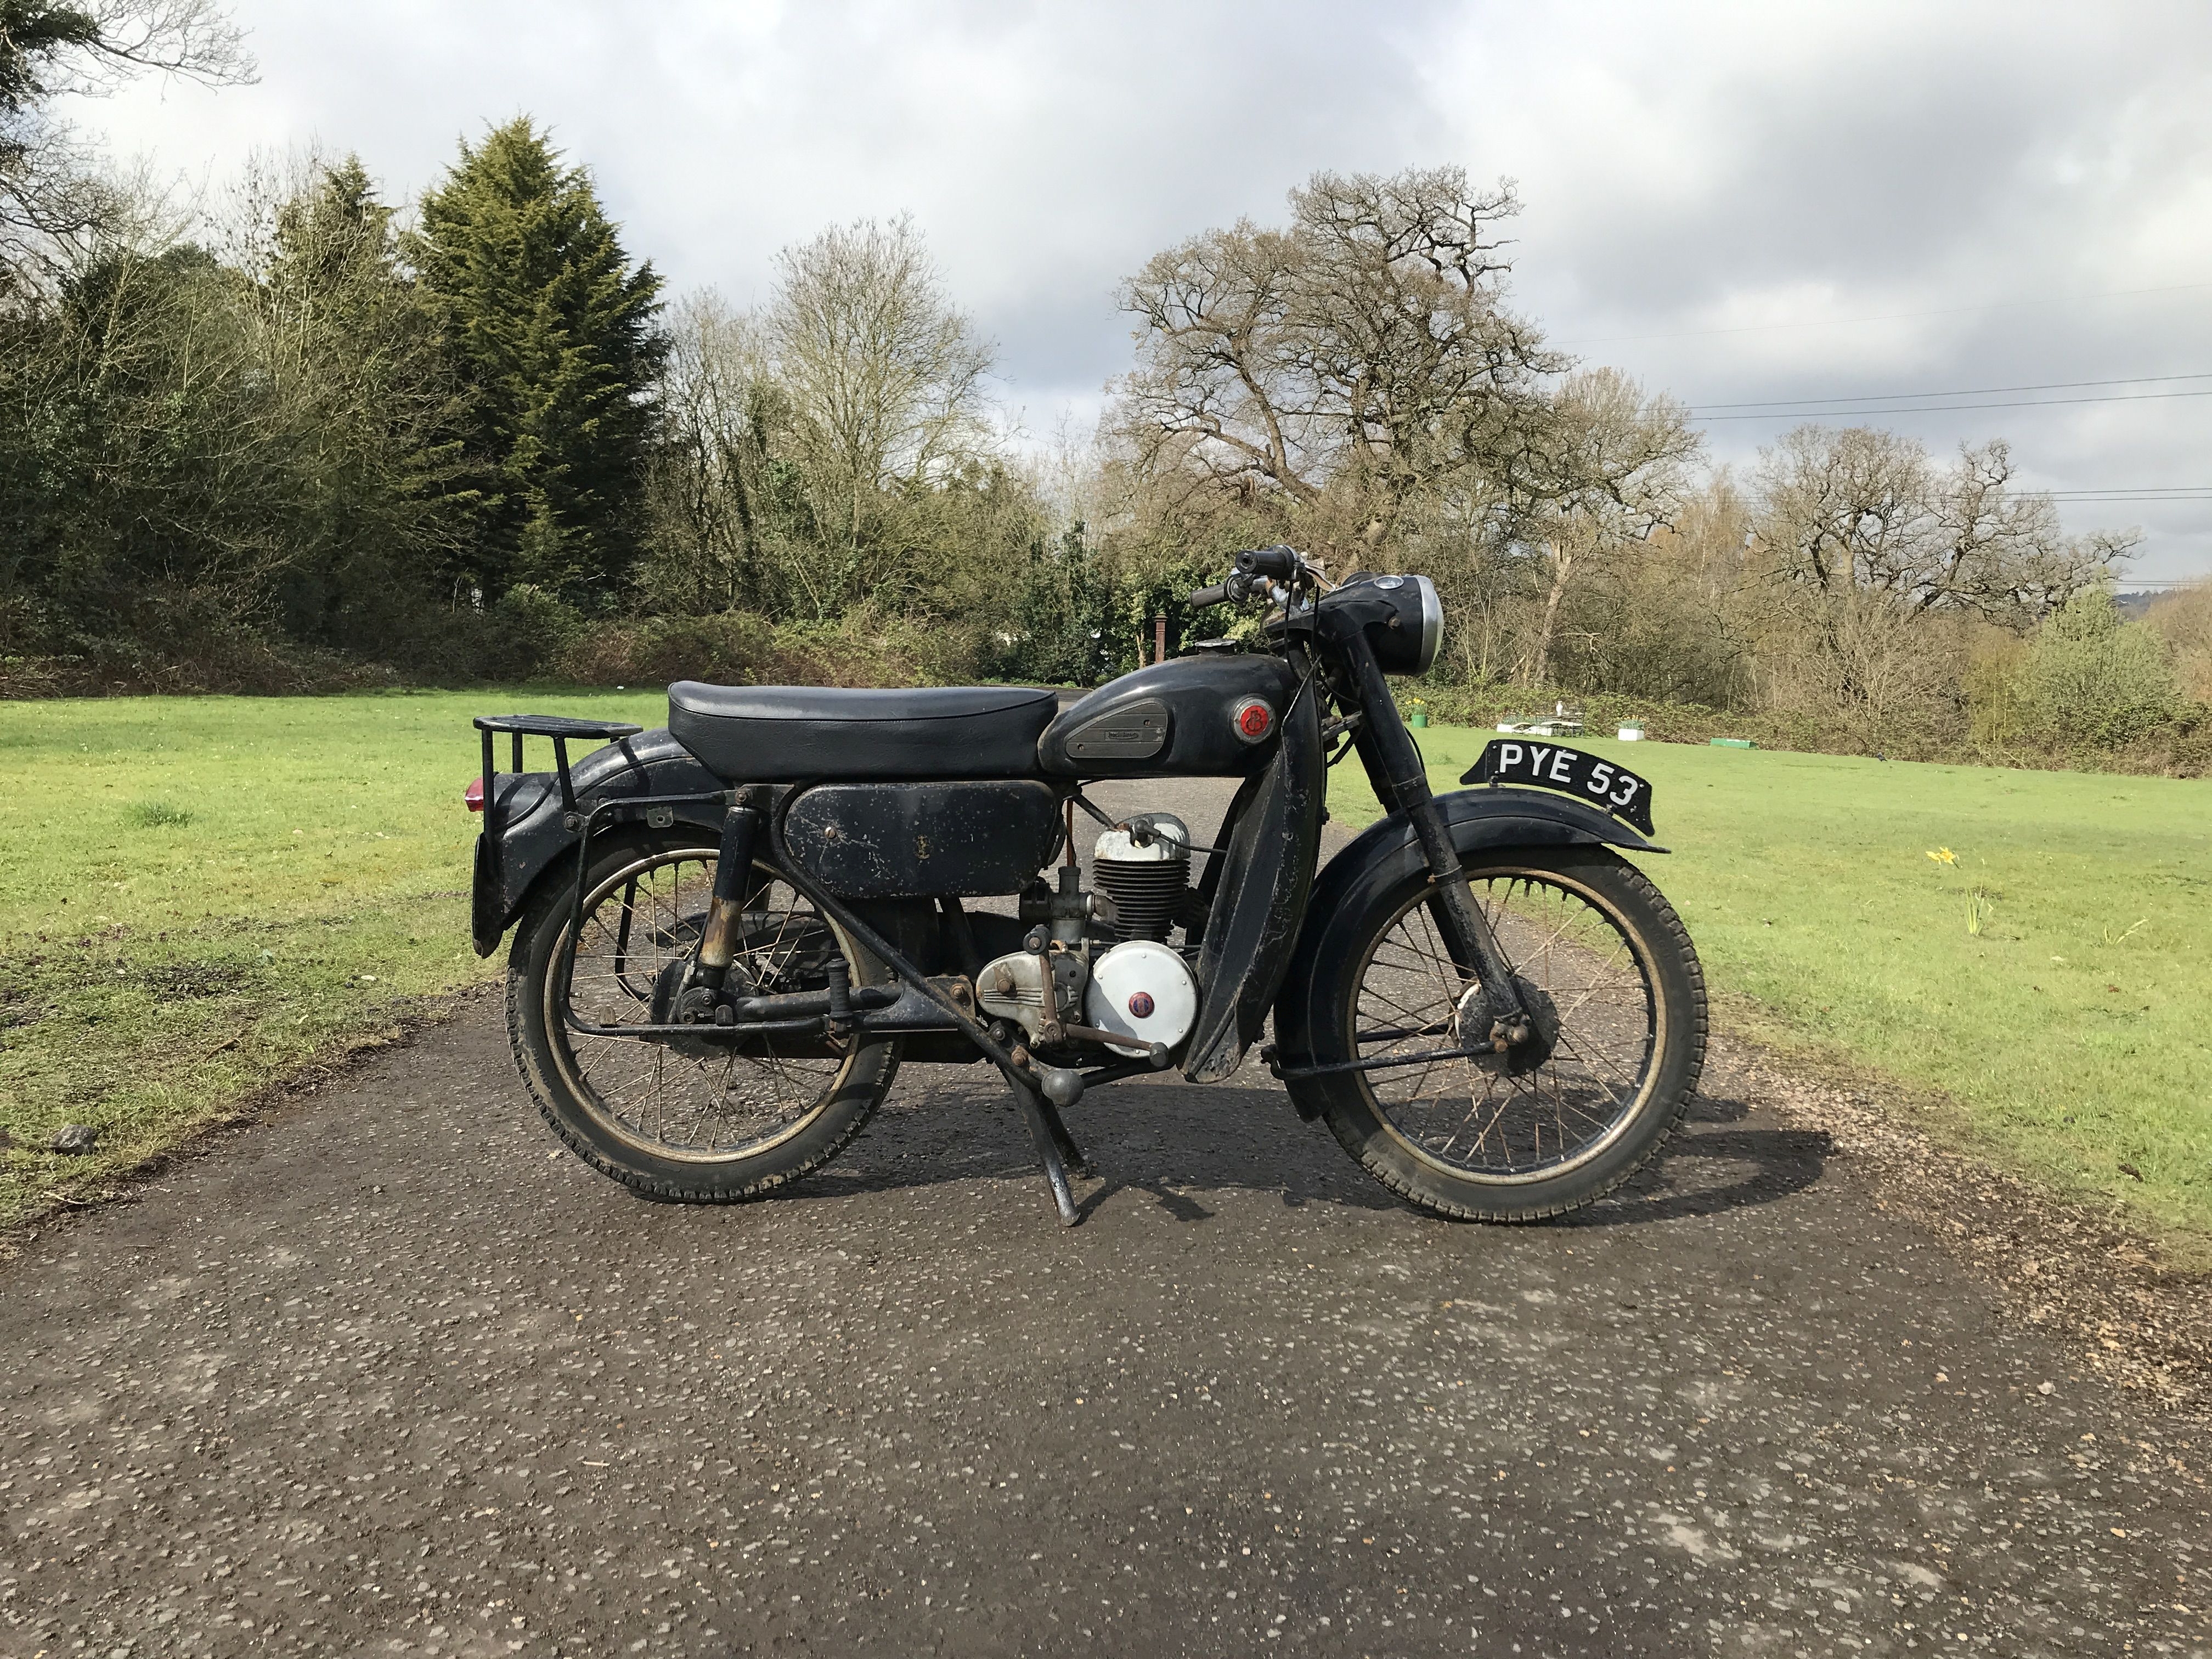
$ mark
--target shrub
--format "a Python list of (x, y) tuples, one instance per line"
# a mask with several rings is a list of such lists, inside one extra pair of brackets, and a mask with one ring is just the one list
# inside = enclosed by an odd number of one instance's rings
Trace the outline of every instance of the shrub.
[(558, 665), (562, 677), (585, 684), (655, 685), (684, 678), (725, 684), (755, 683), (757, 667), (769, 657), (773, 629), (764, 619), (744, 612), (699, 617), (650, 617), (633, 622), (601, 623), (584, 630), (563, 654)]
[(2032, 717), (2025, 702), (2021, 672), (2028, 645), (2016, 635), (1994, 629), (1977, 643), (1969, 661), (1965, 684), (1971, 739), (1978, 750), (2000, 757), (2016, 748), (2029, 730)]
[(583, 624), (547, 667), (569, 681), (592, 685), (657, 685), (684, 678), (734, 684), (799, 684), (831, 686), (890, 686), (948, 684), (966, 680), (975, 672), (975, 641), (971, 630), (957, 627), (927, 628), (861, 606), (837, 623), (778, 624), (749, 612)]
[(2182, 708), (2171, 665), (2158, 638), (2146, 628), (2124, 621), (2108, 592), (2094, 590), (2081, 594), (2045, 622), (2021, 661), (2013, 683), (2027, 732), (2057, 747), (2112, 750), (2124, 747), (2175, 720)]
[(2201, 580), (2167, 593), (2153, 603), (2144, 618), (2144, 624), (2159, 635), (2169, 652), (2182, 693), (2198, 703), (2212, 703), (2212, 580)]
[(529, 584), (517, 584), (485, 611), (483, 633), (478, 650), (477, 672), (490, 679), (518, 681), (538, 678), (553, 671), (565, 653), (586, 636), (586, 623), (580, 614), (551, 592)]

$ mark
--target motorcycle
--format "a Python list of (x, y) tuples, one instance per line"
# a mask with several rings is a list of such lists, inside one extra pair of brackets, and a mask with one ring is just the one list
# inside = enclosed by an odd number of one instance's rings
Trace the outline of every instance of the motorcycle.
[[(1528, 736), (1493, 740), (1455, 792), (1436, 795), (1385, 677), (1423, 673), (1437, 656), (1444, 617), (1427, 578), (1362, 573), (1335, 584), (1292, 549), (1241, 552), (1226, 580), (1189, 595), (1191, 607), (1245, 606), (1262, 614), (1249, 641), (1206, 640), (1074, 699), (1020, 686), (890, 690), (671, 684), (666, 728), (537, 715), (482, 716), (471, 933), (483, 957), (513, 927), (505, 1004), (514, 1051), (525, 1082), (560, 1139), (599, 1170), (653, 1198), (727, 1202), (763, 1194), (822, 1167), (859, 1133), (905, 1063), (991, 1063), (1011, 1086), (1063, 1224), (1080, 1219), (1068, 1175), (1088, 1170), (1061, 1114), (1104, 1084), (1173, 1068), (1194, 1085), (1231, 1078), (1273, 1019), (1261, 1056), (1303, 1119), (1322, 1119), (1351, 1157), (1407, 1202), (1438, 1217), (1522, 1223), (1580, 1208), (1619, 1186), (1655, 1155), (1693, 1097), (1707, 1036), (1705, 990), (1693, 945), (1670, 903), (1624, 852), (1654, 854), (1648, 781), (1591, 754)], [(1099, 780), (1238, 779), (1209, 843), (1167, 811), (1110, 816), (1085, 793)], [(1384, 814), (1317, 870), (1328, 769), (1356, 754)], [(1076, 851), (1079, 811), (1097, 828), (1088, 885)], [(526, 738), (551, 741), (553, 771), (524, 769)], [(570, 743), (605, 744), (570, 764)]]

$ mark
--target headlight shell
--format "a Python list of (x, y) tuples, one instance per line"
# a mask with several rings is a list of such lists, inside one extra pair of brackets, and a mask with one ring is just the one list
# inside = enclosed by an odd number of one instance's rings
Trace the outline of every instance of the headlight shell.
[(1380, 667), (1388, 674), (1409, 676), (1425, 673), (1437, 659), (1444, 634), (1443, 607), (1433, 582), (1426, 575), (1359, 574), (1351, 578), (1320, 602), (1323, 609), (1345, 608), (1360, 622)]

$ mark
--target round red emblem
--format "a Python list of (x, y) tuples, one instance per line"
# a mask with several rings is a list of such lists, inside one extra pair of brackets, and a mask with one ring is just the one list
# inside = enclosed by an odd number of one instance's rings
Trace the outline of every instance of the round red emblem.
[(1272, 729), (1273, 715), (1271, 707), (1262, 700), (1252, 697), (1239, 703), (1233, 713), (1233, 723), (1238, 736), (1246, 742), (1255, 743), (1266, 738)]
[(1131, 1017), (1139, 1020), (1148, 1018), (1154, 1012), (1155, 1006), (1154, 1000), (1149, 994), (1139, 990), (1129, 998), (1127, 1006)]

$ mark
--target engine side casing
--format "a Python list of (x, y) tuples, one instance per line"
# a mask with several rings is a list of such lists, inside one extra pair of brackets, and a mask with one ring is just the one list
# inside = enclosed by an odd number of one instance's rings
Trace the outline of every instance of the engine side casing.
[(1186, 1039), (1196, 1021), (1199, 988), (1182, 956), (1166, 945), (1142, 939), (1121, 944), (1104, 952), (1094, 964), (1085, 997), (1085, 1020), (1094, 1028), (1127, 1036), (1131, 1041), (1120, 1051), (1143, 1054), (1155, 1042), (1171, 1050)]
[(1033, 952), (1021, 951), (1006, 954), (986, 964), (976, 978), (976, 1001), (987, 1015), (1012, 1020), (1034, 1041), (1038, 1039), (1043, 1026), (1058, 1019), (1057, 999), (1047, 958)]

